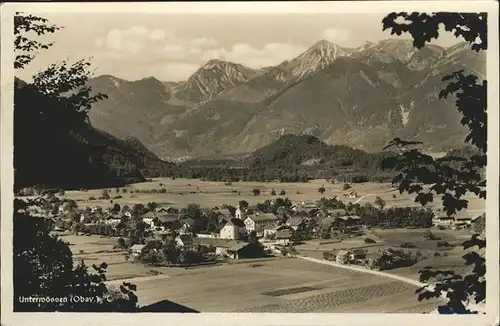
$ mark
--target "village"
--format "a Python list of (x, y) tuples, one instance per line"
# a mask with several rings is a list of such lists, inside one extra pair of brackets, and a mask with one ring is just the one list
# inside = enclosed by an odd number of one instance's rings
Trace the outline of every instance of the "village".
[[(78, 207), (77, 201), (49, 192), (37, 198), (39, 206), (33, 206), (29, 214), (50, 217), (55, 233), (82, 236), (97, 235), (117, 239), (117, 249), (122, 250), (127, 260), (152, 266), (189, 266), (207, 264), (230, 260), (315, 254), (320, 253), (323, 259), (342, 264), (356, 264), (372, 269), (388, 269), (409, 266), (427, 257), (420, 251), (412, 253), (413, 243), (403, 242), (386, 247), (380, 247), (380, 239), (375, 240), (375, 230), (407, 229), (446, 230), (450, 232), (474, 228), (485, 215), (449, 216), (437, 210), (414, 207), (387, 207), (383, 199), (376, 197), (374, 203), (344, 202), (340, 198), (359, 198), (355, 191), (344, 192), (343, 196), (335, 196), (329, 199), (292, 201), (282, 195), (251, 206), (246, 200), (240, 200), (235, 206), (225, 205), (218, 207), (201, 207), (196, 204), (189, 204), (185, 207), (166, 206), (152, 202), (130, 206), (116, 203), (121, 196), (110, 197), (111, 190), (103, 189), (100, 199), (110, 200), (108, 207), (94, 206)], [(446, 241), (436, 242), (437, 250), (452, 246)], [(312, 243), (317, 243), (315, 251), (310, 249)]]

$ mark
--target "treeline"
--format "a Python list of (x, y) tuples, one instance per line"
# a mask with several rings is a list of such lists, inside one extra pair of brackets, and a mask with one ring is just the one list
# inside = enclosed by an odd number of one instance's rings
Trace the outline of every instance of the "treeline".
[(260, 169), (256, 168), (235, 168), (230, 166), (226, 167), (205, 165), (207, 166), (195, 166), (179, 165), (173, 173), (175, 177), (181, 178), (198, 179), (206, 181), (231, 182), (244, 181), (250, 181), (269, 182), (274, 181), (294, 183), (299, 182), (307, 182), (314, 179), (327, 179), (333, 182), (347, 182), (352, 183), (375, 182), (391, 182), (394, 177), (394, 173), (390, 171), (383, 171), (379, 168), (354, 170), (344, 169), (338, 169), (334, 167), (290, 167), (289, 169), (279, 168), (275, 168), (264, 166)]
[(391, 182), (395, 174), (390, 171), (382, 171), (381, 162), (387, 157), (394, 155), (393, 153), (369, 153), (346, 146), (331, 146), (324, 143), (315, 137), (304, 135), (285, 135), (274, 142), (260, 149), (240, 161), (234, 160), (191, 160), (178, 165), (175, 176), (183, 178), (193, 178), (211, 181), (223, 181), (227, 182), (248, 181), (306, 182), (312, 179), (330, 179), (334, 181), (355, 183), (368, 182)]

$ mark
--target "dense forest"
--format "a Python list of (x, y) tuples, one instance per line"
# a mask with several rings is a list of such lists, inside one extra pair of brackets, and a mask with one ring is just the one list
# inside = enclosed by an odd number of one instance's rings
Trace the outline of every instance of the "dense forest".
[(68, 109), (78, 104), (73, 96), (59, 96), (41, 89), (38, 85), (26, 83), (16, 78), (14, 97), (15, 108), (14, 113), (14, 153), (15, 189), (36, 185), (46, 188), (58, 187), (67, 189), (117, 186), (132, 182), (144, 181), (146, 177), (168, 175), (173, 165), (160, 160), (136, 139), (118, 139), (91, 126), (85, 118), (82, 111)]
[(278, 180), (282, 182), (306, 182), (307, 180), (319, 178), (342, 182), (390, 182), (394, 175), (389, 171), (382, 171), (381, 162), (386, 158), (395, 154), (391, 152), (369, 153), (346, 146), (336, 145), (328, 145), (313, 136), (305, 135), (284, 135), (272, 143), (256, 151), (242, 160), (193, 160), (182, 163), (176, 172), (176, 177), (201, 178), (214, 181), (271, 181)]

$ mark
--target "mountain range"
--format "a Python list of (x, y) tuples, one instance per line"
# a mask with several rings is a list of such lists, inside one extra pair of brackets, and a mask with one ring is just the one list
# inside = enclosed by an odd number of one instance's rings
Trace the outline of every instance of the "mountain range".
[(486, 54), (472, 51), (469, 44), (460, 43), (448, 48), (430, 45), (419, 50), (408, 40), (389, 39), (378, 42), (367, 43), (357, 48), (343, 48), (323, 39), (295, 58), (275, 66), (253, 69), (235, 63), (214, 59), (207, 62), (184, 82), (164, 82), (152, 77), (136, 81), (128, 81), (107, 75), (97, 77), (90, 80), (93, 91), (108, 94), (108, 99), (95, 103), (90, 112), (90, 119), (93, 125), (118, 137), (135, 137), (157, 155), (170, 160), (189, 157), (235, 157), (244, 156), (274, 141), (284, 134), (313, 135), (328, 144), (346, 145), (367, 151), (378, 151), (393, 137), (423, 141), (427, 151), (440, 152), (463, 145), (466, 130), (460, 123), (460, 117), (454, 106), (454, 99), (439, 99), (438, 95), (444, 84), (440, 78), (461, 68), (482, 78), (486, 77)]

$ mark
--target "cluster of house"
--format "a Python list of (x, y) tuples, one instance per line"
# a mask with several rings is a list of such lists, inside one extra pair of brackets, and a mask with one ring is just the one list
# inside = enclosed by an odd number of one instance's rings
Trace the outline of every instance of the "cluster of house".
[(439, 226), (446, 227), (452, 229), (460, 229), (469, 228), (482, 216), (445, 216), (435, 215), (432, 220), (433, 226)]
[[(258, 238), (263, 236), (266, 240), (262, 243), (269, 249), (274, 250), (278, 246), (288, 245), (293, 242), (293, 234), (308, 221), (309, 217), (295, 215), (282, 224), (276, 214), (260, 212), (253, 208), (242, 209), (238, 207), (232, 215), (230, 210), (224, 208), (214, 210), (226, 222), (218, 233), (207, 234), (199, 233), (193, 234), (194, 219), (188, 218), (181, 218), (181, 214), (171, 212), (167, 209), (160, 208), (142, 215), (142, 221), (157, 233), (169, 234), (175, 226), (179, 234), (175, 240), (176, 244), (180, 247), (187, 248), (198, 245), (215, 248), (216, 255), (226, 256), (238, 259), (248, 244), (245, 240), (253, 230)], [(362, 222), (360, 216), (347, 216), (347, 211), (340, 209), (320, 210), (315, 204), (302, 202), (292, 206), (291, 210), (296, 212), (300, 211), (305, 212), (310, 216), (317, 216), (324, 215), (320, 220), (323, 227), (332, 230), (351, 230), (354, 234), (357, 229), (361, 228)], [(137, 245), (133, 251), (140, 252), (141, 246)]]
[(366, 249), (360, 248), (355, 249), (350, 249), (334, 251), (330, 252), (325, 255), (325, 260), (334, 261), (339, 264), (350, 264), (361, 265), (371, 269), (384, 270), (411, 265), (419, 259), (414, 259), (410, 262), (408, 258), (404, 257), (404, 252), (400, 250), (395, 250), (390, 248), (386, 249), (381, 249), (377, 251), (368, 252)]
[(351, 264), (360, 263), (364, 261), (367, 256), (367, 250), (365, 249), (350, 249), (346, 250), (341, 250), (330, 253), (328, 261), (329, 260), (331, 260), (336, 262), (340, 264)]

